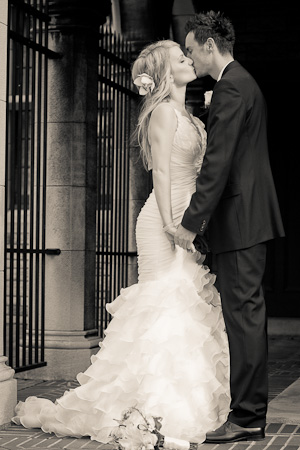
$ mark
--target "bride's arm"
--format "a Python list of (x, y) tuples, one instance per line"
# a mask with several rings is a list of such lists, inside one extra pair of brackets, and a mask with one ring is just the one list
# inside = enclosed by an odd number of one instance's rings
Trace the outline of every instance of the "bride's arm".
[(152, 172), (154, 191), (162, 221), (164, 227), (173, 223), (171, 204), (171, 190), (170, 167), (170, 160), (174, 136), (177, 125), (177, 118), (173, 108), (167, 103), (162, 103), (152, 113), (149, 125), (148, 137), (151, 148), (152, 160)]

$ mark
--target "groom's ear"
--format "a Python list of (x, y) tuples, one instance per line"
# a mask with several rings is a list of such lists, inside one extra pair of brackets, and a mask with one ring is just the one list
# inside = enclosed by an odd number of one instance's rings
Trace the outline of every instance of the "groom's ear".
[(215, 46), (215, 42), (213, 38), (209, 37), (206, 42), (205, 45), (208, 52), (211, 53), (213, 50)]

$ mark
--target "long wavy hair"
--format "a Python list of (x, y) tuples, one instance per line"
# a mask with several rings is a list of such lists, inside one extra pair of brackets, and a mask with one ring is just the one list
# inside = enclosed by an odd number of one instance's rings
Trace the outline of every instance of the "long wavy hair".
[(152, 92), (148, 92), (143, 98), (139, 115), (137, 127), (135, 131), (140, 148), (141, 155), (144, 166), (147, 170), (151, 170), (152, 164), (151, 149), (149, 144), (148, 135), (148, 130), (151, 114), (156, 107), (160, 103), (169, 99), (171, 87), (171, 71), (169, 49), (175, 46), (181, 47), (179, 44), (171, 40), (161, 40), (149, 45), (142, 50), (132, 67), (132, 79), (135, 80), (138, 75), (145, 73), (153, 78), (155, 86)]

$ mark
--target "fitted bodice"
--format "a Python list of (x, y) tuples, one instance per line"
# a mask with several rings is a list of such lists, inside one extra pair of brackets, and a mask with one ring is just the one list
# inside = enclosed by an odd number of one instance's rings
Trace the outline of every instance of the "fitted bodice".
[(175, 109), (176, 115), (178, 121), (173, 143), (173, 148), (171, 156), (171, 182), (172, 188), (191, 189), (193, 193), (195, 189), (195, 180), (201, 168), (206, 148), (206, 132), (204, 128), (204, 124), (198, 118), (194, 117), (191, 119), (183, 115)]
[[(171, 209), (173, 221), (175, 225), (179, 225), (182, 219), (184, 212), (188, 207), (192, 196), (196, 189), (196, 178), (201, 168), (206, 148), (206, 134), (203, 123), (195, 117), (192, 119), (182, 115), (179, 111), (175, 110), (177, 118), (177, 125), (174, 137), (170, 161), (171, 183)], [(168, 240), (163, 229), (163, 225), (156, 198), (154, 188), (141, 210), (137, 220), (136, 234), (139, 259), (139, 281), (146, 281), (160, 278), (165, 274), (174, 270), (174, 264), (182, 273), (182, 260), (180, 263), (180, 254), (187, 253), (177, 248), (176, 252), (172, 251)]]

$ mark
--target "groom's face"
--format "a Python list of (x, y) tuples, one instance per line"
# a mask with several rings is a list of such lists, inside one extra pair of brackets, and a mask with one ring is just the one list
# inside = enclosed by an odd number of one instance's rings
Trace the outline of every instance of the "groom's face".
[(187, 34), (185, 41), (185, 45), (187, 52), (187, 56), (193, 60), (194, 66), (196, 73), (197, 77), (202, 77), (207, 75), (210, 73), (211, 63), (211, 59), (210, 55), (207, 50), (207, 45), (200, 45), (195, 39), (193, 31), (192, 31)]

